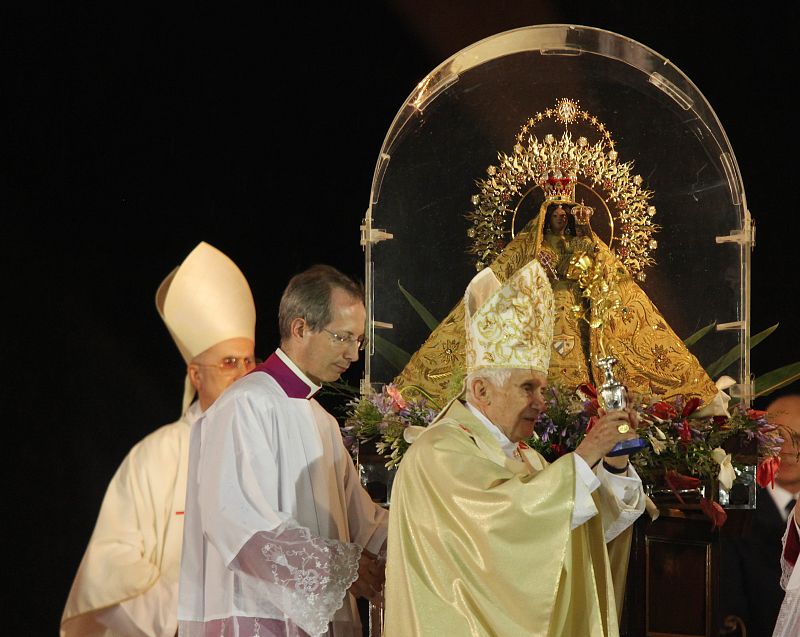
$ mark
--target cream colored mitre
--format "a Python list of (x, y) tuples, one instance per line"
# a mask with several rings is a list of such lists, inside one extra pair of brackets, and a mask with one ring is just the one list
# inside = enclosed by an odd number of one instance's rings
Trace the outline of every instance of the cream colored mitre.
[(490, 268), (485, 268), (474, 277), (466, 289), (464, 300), (466, 334), (466, 368), (468, 373), (483, 368), (510, 368), (529, 369), (548, 374), (553, 334), (554, 312), (553, 293), (545, 271), (537, 260), (532, 260), (511, 276), (505, 283), (501, 284)]
[[(156, 307), (187, 364), (199, 354), (220, 342), (234, 338), (245, 338), (255, 341), (255, 305), (250, 288), (243, 274), (232, 260), (216, 248), (205, 242), (200, 242), (178, 267), (163, 280), (156, 293)], [(183, 406), (185, 411), (194, 394), (194, 390), (187, 378)]]

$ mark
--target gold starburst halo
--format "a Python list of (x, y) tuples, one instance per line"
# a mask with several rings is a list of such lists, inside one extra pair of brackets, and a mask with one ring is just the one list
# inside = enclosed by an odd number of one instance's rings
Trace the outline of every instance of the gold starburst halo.
[[(467, 252), (476, 256), (475, 266), (479, 271), (490, 264), (504, 249), (512, 230), (506, 228), (507, 217), (532, 188), (541, 188), (546, 201), (575, 203), (575, 185), (581, 183), (599, 192), (614, 216), (621, 231), (618, 242), (612, 249), (631, 275), (642, 281), (646, 279), (645, 268), (655, 264), (651, 254), (658, 244), (653, 235), (660, 228), (652, 221), (657, 209), (650, 202), (653, 192), (642, 187), (643, 178), (633, 172), (633, 162), (619, 163), (612, 134), (601, 120), (581, 107), (577, 100), (561, 97), (553, 107), (536, 113), (525, 122), (517, 135), (512, 154), (498, 153), (498, 163), (487, 168), (487, 178), (476, 180), (479, 192), (470, 198), (474, 209), (465, 215), (471, 224), (466, 233), (472, 242)], [(563, 129), (560, 138), (548, 131), (539, 141), (532, 130), (552, 123)], [(592, 143), (583, 134), (575, 139), (569, 129), (570, 125), (585, 127), (600, 139)]]

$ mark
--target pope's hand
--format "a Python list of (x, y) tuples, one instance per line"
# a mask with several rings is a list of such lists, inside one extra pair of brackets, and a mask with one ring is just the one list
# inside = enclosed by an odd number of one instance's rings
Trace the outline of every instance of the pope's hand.
[(359, 561), (358, 577), (350, 587), (349, 592), (355, 597), (363, 597), (371, 601), (377, 601), (380, 597), (381, 591), (385, 578), (385, 562), (368, 552), (364, 550)]
[[(631, 409), (624, 409), (602, 413), (575, 451), (579, 455), (592, 467), (596, 464), (613, 449), (616, 444), (625, 440), (636, 438), (637, 434), (636, 430), (639, 422), (637, 413)], [(625, 466), (628, 460), (626, 456), (608, 457), (606, 461), (613, 466), (621, 468)]]

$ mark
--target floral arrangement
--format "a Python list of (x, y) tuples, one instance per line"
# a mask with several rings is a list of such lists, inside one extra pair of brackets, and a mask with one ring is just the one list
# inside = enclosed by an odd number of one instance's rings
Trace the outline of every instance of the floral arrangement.
[[(717, 480), (728, 490), (743, 463), (736, 459), (735, 450), (749, 446), (758, 465), (757, 478), (759, 485), (765, 486), (772, 481), (780, 461), (779, 454), (783, 440), (776, 426), (767, 421), (766, 412), (735, 405), (730, 408), (728, 416), (700, 416), (701, 401), (697, 397), (687, 400), (680, 396), (669, 401), (634, 396), (633, 405), (639, 413), (640, 422), (638, 433), (650, 443), (644, 450), (631, 456), (631, 460), (645, 484), (654, 485), (662, 483), (674, 490), (697, 487), (702, 482)], [(590, 385), (581, 385), (573, 395), (553, 383), (547, 410), (541, 415), (536, 427), (537, 436), (528, 442), (550, 461), (575, 449), (598, 416), (599, 405), (595, 389)]]
[[(681, 501), (681, 492), (717, 481), (728, 490), (745, 464), (757, 464), (756, 480), (761, 487), (772, 483), (780, 461), (780, 451), (783, 440), (778, 426), (767, 422), (766, 412), (733, 405), (727, 417), (700, 415), (701, 400), (678, 397), (668, 401), (652, 397), (632, 396), (632, 405), (639, 414), (639, 435), (650, 443), (643, 450), (631, 456), (631, 461), (647, 487), (669, 489)], [(404, 435), (409, 427), (427, 427), (438, 412), (427, 398), (405, 397), (394, 384), (388, 384), (378, 393), (350, 401), (343, 431), (346, 443), (352, 447), (359, 440), (375, 440), (378, 453), (387, 459), (386, 467), (396, 467), (409, 445)], [(554, 382), (549, 387), (548, 406), (538, 419), (533, 437), (526, 442), (550, 461), (575, 450), (598, 417), (600, 408), (595, 389), (589, 384), (581, 385), (574, 393)], [(717, 526), (725, 522), (724, 509), (711, 499), (701, 501), (701, 507)], [(748, 455), (736, 453), (748, 448)]]
[(386, 384), (379, 393), (373, 393), (359, 399), (352, 399), (347, 403), (348, 413), (343, 426), (344, 443), (353, 453), (358, 440), (375, 440), (377, 452), (387, 459), (386, 468), (396, 467), (410, 444), (403, 436), (409, 427), (426, 427), (434, 418), (438, 410), (424, 397), (418, 398), (406, 398), (394, 384)]
[[(718, 483), (728, 491), (746, 464), (757, 464), (756, 481), (762, 488), (772, 483), (780, 463), (780, 451), (784, 440), (778, 426), (768, 422), (766, 412), (735, 405), (730, 408), (728, 416), (701, 416), (701, 399), (679, 397), (666, 401), (651, 397), (633, 396), (633, 406), (639, 414), (639, 436), (651, 443), (629, 459), (650, 491), (661, 489), (671, 491), (680, 503), (684, 503), (681, 493), (705, 485)], [(536, 435), (527, 442), (550, 462), (575, 449), (598, 417), (599, 405), (595, 389), (590, 385), (581, 385), (573, 394), (553, 383), (547, 409), (540, 417), (535, 429)], [(716, 526), (723, 525), (727, 516), (712, 493), (710, 498), (701, 498), (700, 507)]]

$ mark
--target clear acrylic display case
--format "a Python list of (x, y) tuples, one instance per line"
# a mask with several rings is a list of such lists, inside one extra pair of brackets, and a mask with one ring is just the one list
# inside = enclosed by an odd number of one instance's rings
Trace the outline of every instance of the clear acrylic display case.
[[(365, 388), (391, 382), (400, 370), (397, 360), (418, 350), (431, 331), (400, 286), (440, 321), (459, 302), (480, 258), (469, 251), (475, 240), (468, 235), (478, 180), (487, 178), (487, 167), (498, 164), (498, 153), (513, 154), (518, 133), (525, 122), (567, 98), (600, 121), (588, 127), (591, 144), (606, 130), (611, 131), (620, 164), (632, 162), (632, 173), (641, 177), (641, 188), (652, 192), (648, 203), (657, 209), (651, 221), (660, 228), (647, 240), (654, 263), (643, 268), (637, 282), (680, 338), (714, 322), (717, 328), (690, 349), (704, 366), (737, 346), (739, 359), (725, 371), (737, 381), (729, 392), (749, 404), (752, 388), (749, 366), (749, 266), (753, 231), (737, 162), (724, 131), (709, 103), (690, 79), (658, 53), (626, 37), (595, 28), (571, 25), (538, 25), (501, 33), (464, 48), (429, 73), (401, 106), (380, 149), (362, 233), (366, 262), (369, 349), (365, 361)], [(608, 192), (599, 185), (578, 184), (576, 197), (591, 199), (596, 210), (596, 232), (613, 250), (620, 251), (624, 223)], [(506, 220), (506, 241), (521, 228), (536, 206), (512, 199)], [(540, 138), (548, 132), (558, 134), (558, 128), (535, 126), (529, 131)], [(537, 193), (527, 190), (532, 202)]]

